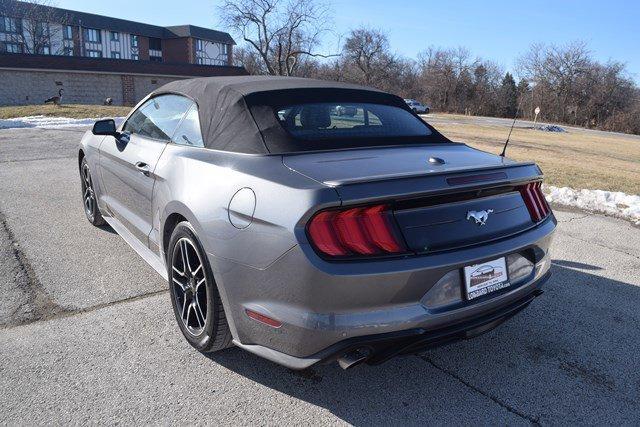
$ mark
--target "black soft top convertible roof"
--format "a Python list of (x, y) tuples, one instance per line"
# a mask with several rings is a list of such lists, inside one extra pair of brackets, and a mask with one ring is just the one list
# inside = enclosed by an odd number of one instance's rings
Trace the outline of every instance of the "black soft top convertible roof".
[[(173, 81), (154, 91), (151, 96), (170, 93), (184, 95), (194, 100), (198, 106), (202, 134), (206, 148), (242, 153), (263, 154), (321, 150), (352, 147), (349, 141), (299, 141), (292, 136), (279, 124), (273, 107), (309, 102), (368, 102), (395, 106), (411, 111), (402, 98), (374, 89), (351, 84), (302, 78), (265, 76), (229, 76), (227, 77), (210, 77)], [(391, 145), (407, 143), (421, 143), (447, 140), (431, 127), (432, 135), (426, 137), (398, 140), (370, 141), (365, 145)]]

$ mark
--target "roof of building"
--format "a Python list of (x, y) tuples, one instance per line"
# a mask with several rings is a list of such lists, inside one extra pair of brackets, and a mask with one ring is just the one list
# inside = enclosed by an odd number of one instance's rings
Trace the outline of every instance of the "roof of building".
[(61, 22), (84, 27), (129, 33), (149, 37), (165, 39), (169, 38), (194, 37), (210, 41), (228, 44), (235, 44), (234, 40), (228, 33), (190, 25), (164, 27), (111, 17), (59, 8), (13, 0), (0, 0), (0, 15), (24, 18), (34, 15), (53, 22)]
[(177, 26), (172, 26), (164, 27), (176, 37), (189, 37), (220, 42), (228, 44), (236, 44), (233, 38), (228, 33), (191, 25), (181, 25)]

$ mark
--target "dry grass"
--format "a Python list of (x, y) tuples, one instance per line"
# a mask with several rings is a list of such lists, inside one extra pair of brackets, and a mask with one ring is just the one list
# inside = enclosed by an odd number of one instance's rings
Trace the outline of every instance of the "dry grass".
[[(640, 194), (640, 137), (636, 136), (568, 129), (568, 133), (554, 133), (528, 129), (514, 128), (507, 152), (507, 156), (518, 161), (535, 161), (543, 170), (548, 184), (559, 186), (566, 186), (579, 189), (583, 188), (616, 191), (622, 191), (628, 194)], [(465, 116), (439, 115), (444, 121), (434, 120), (434, 126), (445, 135), (453, 140), (467, 143), (473, 147), (494, 153), (500, 153), (509, 129), (501, 126), (471, 124)], [(457, 123), (447, 123), (448, 119)]]
[(43, 115), (49, 117), (87, 118), (125, 116), (130, 111), (131, 107), (90, 105), (77, 105), (73, 104), (57, 106), (49, 104), (43, 105), (14, 106), (4, 107), (0, 107), (0, 119), (6, 119), (27, 116)]

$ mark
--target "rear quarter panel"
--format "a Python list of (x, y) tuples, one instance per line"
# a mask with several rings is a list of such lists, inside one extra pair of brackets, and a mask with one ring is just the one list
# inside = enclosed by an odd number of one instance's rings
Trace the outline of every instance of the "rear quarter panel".
[[(168, 144), (156, 167), (157, 180), (154, 191), (153, 203), (154, 219), (150, 240), (163, 249), (163, 225), (171, 213), (180, 213), (192, 223), (207, 253), (211, 256), (233, 261), (253, 268), (264, 269), (297, 244), (294, 232), (297, 222), (311, 207), (339, 204), (339, 198), (334, 190), (291, 171), (282, 164), (281, 156), (268, 156), (237, 154), (198, 148)], [(244, 212), (235, 212), (229, 203), (238, 191), (247, 188), (255, 194), (255, 209)], [(246, 226), (239, 228), (231, 223), (230, 216), (240, 219)]]

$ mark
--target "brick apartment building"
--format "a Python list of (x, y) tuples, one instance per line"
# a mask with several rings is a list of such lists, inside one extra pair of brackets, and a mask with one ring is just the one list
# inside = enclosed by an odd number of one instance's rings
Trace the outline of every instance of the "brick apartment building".
[(246, 74), (245, 68), (233, 66), (233, 39), (228, 33), (190, 25), (163, 27), (104, 16), (11, 0), (0, 0), (0, 105), (17, 105), (36, 104), (64, 89), (63, 103), (80, 103), (89, 104), (102, 103), (107, 97), (112, 98), (115, 105), (132, 105), (156, 87), (172, 80), (189, 77)]

